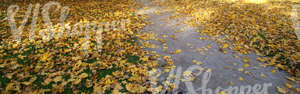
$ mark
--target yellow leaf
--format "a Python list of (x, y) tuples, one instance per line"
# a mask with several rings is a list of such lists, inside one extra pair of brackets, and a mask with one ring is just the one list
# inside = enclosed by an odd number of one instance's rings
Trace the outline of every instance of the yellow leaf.
[(56, 82), (62, 81), (62, 76), (58, 76), (54, 78), (53, 81)]
[(277, 64), (276, 67), (278, 67), (280, 69), (284, 69), (284, 66), (280, 64)]
[(239, 77), (239, 80), (241, 81), (245, 80), (241, 77)]
[(234, 58), (239, 58), (239, 56), (234, 55)]
[(244, 69), (243, 68), (239, 68), (238, 71), (244, 71)]
[(53, 80), (49, 78), (48, 78), (45, 80), (44, 81), (43, 85), (47, 85)]
[(231, 81), (228, 83), (233, 86), (235, 85), (235, 83)]
[(271, 73), (275, 73), (277, 71), (273, 69), (272, 71), (271, 69)]
[(196, 60), (192, 60), (193, 63), (196, 63), (198, 61)]
[(219, 94), (228, 94), (224, 91), (220, 91), (222, 92), (219, 92)]
[(76, 79), (74, 82), (75, 85), (79, 84), (81, 81), (81, 79)]
[(78, 77), (80, 78), (84, 78), (88, 77), (88, 74), (87, 73), (83, 73)]
[(225, 49), (229, 47), (228, 43), (223, 44), (223, 47), (221, 47)]
[(237, 63), (233, 63), (234, 66), (237, 66)]
[(163, 35), (164, 38), (168, 38), (168, 35)]
[(14, 45), (11, 47), (16, 48), (18, 47), (18, 44), (12, 44)]
[(146, 89), (146, 88), (138, 84), (132, 84), (130, 83), (126, 85), (126, 89), (131, 92), (136, 93), (141, 93), (145, 91)]
[(8, 83), (6, 87), (7, 92), (9, 90), (13, 90), (14, 86), (14, 83)]
[(262, 77), (266, 77), (264, 73), (260, 73), (261, 78)]
[(243, 62), (248, 63), (250, 63), (250, 60), (247, 56), (243, 58)]
[(198, 65), (204, 64), (200, 61), (196, 62), (197, 66)]
[(249, 67), (249, 64), (244, 64), (244, 67), (247, 68)]
[(177, 51), (176, 49), (176, 54), (178, 54), (182, 52), (181, 48), (180, 50), (179, 48)]
[(40, 60), (45, 62), (49, 57), (51, 55), (47, 52), (48, 53), (44, 53), (40, 59)]
[(38, 77), (34, 77), (32, 78), (28, 81), (26, 82), (22, 82), (22, 84), (27, 85), (29, 85), (33, 83), (37, 78)]

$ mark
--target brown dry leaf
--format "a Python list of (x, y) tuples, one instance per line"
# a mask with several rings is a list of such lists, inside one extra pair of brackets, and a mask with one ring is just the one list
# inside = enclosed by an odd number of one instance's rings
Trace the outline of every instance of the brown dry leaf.
[(288, 83), (285, 83), (286, 88), (291, 89), (289, 88), (293, 88), (293, 85), (292, 84), (287, 82)]
[(282, 88), (278, 86), (276, 87), (278, 92), (282, 94), (287, 94), (288, 90), (286, 88)]

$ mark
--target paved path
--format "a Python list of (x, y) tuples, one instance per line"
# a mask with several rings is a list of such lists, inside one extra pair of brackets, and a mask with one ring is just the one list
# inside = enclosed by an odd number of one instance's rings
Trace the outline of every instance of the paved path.
[[(252, 87), (256, 84), (265, 85), (271, 85), (268, 88), (268, 94), (278, 94), (276, 87), (279, 86), (284, 87), (284, 85), (287, 81), (284, 77), (289, 75), (282, 71), (276, 70), (275, 74), (270, 71), (274, 69), (273, 67), (261, 67), (256, 59), (258, 56), (254, 54), (247, 55), (243, 55), (235, 53), (229, 50), (227, 54), (219, 51), (219, 47), (216, 42), (207, 40), (199, 40), (200, 36), (199, 32), (195, 32), (195, 28), (189, 27), (185, 25), (181, 25), (177, 26), (183, 19), (167, 21), (167, 18), (171, 16), (172, 12), (167, 12), (160, 14), (154, 12), (159, 11), (165, 10), (158, 6), (148, 6), (148, 9), (140, 9), (138, 13), (141, 14), (146, 14), (150, 16), (149, 21), (151, 23), (144, 28), (143, 32), (153, 32), (157, 34), (159, 38), (164, 39), (168, 47), (168, 52), (163, 51), (162, 43), (154, 40), (150, 40), (150, 43), (158, 45), (158, 47), (152, 49), (147, 47), (147, 50), (154, 51), (163, 56), (166, 55), (172, 56), (172, 58), (176, 67), (175, 70), (182, 68), (183, 71), (192, 66), (197, 64), (193, 63), (193, 60), (202, 61), (200, 62), (204, 63), (199, 66), (212, 70), (211, 78), (207, 84), (207, 88), (209, 88), (215, 91), (217, 87), (226, 88), (234, 87), (235, 86), (239, 88), (249, 85)], [(197, 94), (202, 94), (200, 90), (196, 90), (201, 87), (203, 74), (197, 76), (192, 83), (194, 89)], [(180, 91), (185, 94), (188, 93), (193, 93), (187, 87), (186, 83), (180, 81), (179, 88), (176, 92)], [(251, 63), (248, 68), (244, 68), (244, 64), (243, 59), (244, 56), (249, 56)], [(195, 51), (196, 48), (208, 47), (206, 46), (211, 45), (213, 46), (201, 54)], [(170, 51), (174, 51), (181, 48), (182, 52), (179, 54), (169, 54)], [(160, 82), (164, 81), (164, 79), (169, 74), (167, 73), (161, 76)], [(175, 32), (180, 30), (184, 27), (184, 32)], [(177, 39), (170, 38), (170, 36), (176, 36)], [(246, 71), (252, 72), (250, 74), (244, 73)], [(294, 84), (293, 85), (299, 88), (300, 85)], [(231, 94), (241, 94), (241, 92), (236, 93), (228, 93)], [(243, 68), (244, 71), (239, 71), (239, 68)], [(167, 34), (169, 37), (163, 37)], [(241, 57), (237, 59), (235, 56)], [(161, 60), (161, 64), (165, 63)], [(214, 92), (213, 94), (219, 94)], [(204, 35), (200, 37), (205, 37)], [(243, 80), (240, 79), (243, 78)]]

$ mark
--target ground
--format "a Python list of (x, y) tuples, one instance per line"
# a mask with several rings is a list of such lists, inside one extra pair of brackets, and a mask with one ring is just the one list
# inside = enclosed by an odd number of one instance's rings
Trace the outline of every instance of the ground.
[[(208, 94), (240, 94), (248, 92), (261, 94), (266, 93), (270, 94), (287, 93), (296, 94), (300, 92), (299, 75), (300, 50), (297, 25), (298, 16), (293, 15), (299, 2), (295, 0), (181, 0), (132, 0), (74, 1), (56, 0), (55, 3), (62, 5), (61, 10), (49, 13), (52, 24), (58, 24), (60, 20), (60, 13), (65, 5), (71, 8), (64, 25), (56, 25), (51, 30), (56, 32), (52, 39), (43, 36), (42, 32), (46, 32), (48, 25), (44, 23), (43, 6), (50, 3), (42, 0), (24, 1), (20, 0), (15, 2), (2, 0), (0, 20), (1, 41), (0, 52), (0, 93), (86, 93), (107, 94), (136, 93), (203, 94), (206, 89)], [(36, 8), (38, 2), (41, 7), (40, 11), (29, 14), (40, 13), (37, 17), (37, 26), (31, 39), (30, 31), (34, 16), (30, 16), (28, 21), (23, 30), (20, 41), (14, 40), (16, 34), (11, 27), (13, 23), (9, 18), (8, 7), (17, 4), (20, 9), (15, 16), (18, 27), (21, 23), (29, 4), (33, 5), (32, 10)], [(85, 32), (75, 33), (82, 28), (74, 28), (76, 23), (82, 24), (83, 28), (97, 24), (95, 31), (84, 28)], [(114, 28), (107, 28), (105, 23), (118, 21)], [(66, 28), (71, 27), (71, 34), (66, 29), (60, 29), (60, 27)], [(60, 32), (64, 33), (62, 36), (56, 35)], [(124, 23), (124, 28), (120, 29)]]

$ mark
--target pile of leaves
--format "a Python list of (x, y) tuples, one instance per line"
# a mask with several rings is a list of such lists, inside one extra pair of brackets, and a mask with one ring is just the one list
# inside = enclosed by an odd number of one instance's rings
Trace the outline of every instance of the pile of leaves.
[[(127, 92), (136, 93), (141, 93), (147, 91), (149, 84), (146, 83), (149, 78), (147, 72), (149, 69), (157, 66), (157, 62), (149, 59), (148, 52), (143, 50), (137, 43), (137, 34), (146, 24), (144, 17), (135, 15), (135, 10), (138, 6), (134, 0), (103, 0), (76, 1), (56, 0), (64, 6), (67, 6), (71, 9), (66, 21), (69, 25), (73, 25), (78, 22), (90, 22), (94, 21), (99, 22), (103, 22), (120, 21), (124, 19), (128, 19), (131, 21), (127, 23), (125, 30), (115, 30), (111, 29), (102, 33), (102, 48), (101, 52), (97, 49), (96, 38), (97, 40), (96, 34), (90, 33), (91, 37), (89, 41), (89, 47), (87, 52), (82, 51), (82, 45), (85, 41), (84, 34), (76, 36), (69, 36), (65, 35), (59, 38), (54, 38), (48, 41), (43, 40), (38, 34), (40, 29), (45, 29), (45, 24), (43, 24), (42, 17), (39, 16), (37, 23), (38, 23), (35, 40), (29, 40), (28, 36), (30, 26), (30, 22), (26, 24), (24, 31), (23, 29), (22, 41), (18, 43), (12, 41), (10, 28), (7, 20), (0, 23), (0, 29), (1, 35), (0, 44), (0, 89), (1, 93), (68, 93), (110, 93), (119, 94)], [(17, 17), (15, 21), (20, 22), (27, 7), (30, 3), (34, 5), (35, 3), (46, 4), (47, 0), (27, 0), (29, 1), (11, 2), (6, 2), (5, 6), (1, 6), (1, 20), (6, 17), (6, 10), (9, 4), (15, 4), (20, 6), (20, 11), (16, 15), (22, 15)], [(54, 24), (58, 23), (59, 13), (51, 12), (50, 16)]]
[(290, 14), (293, 6), (300, 3), (288, 0), (263, 0), (255, 2), (250, 2), (247, 0), (200, 0), (195, 1), (167, 0), (166, 4), (170, 9), (174, 9), (176, 14), (172, 17), (188, 17), (189, 19), (184, 23), (197, 27), (201, 27), (200, 33), (211, 36), (212, 40), (216, 40), (222, 47), (220, 49), (229, 48), (236, 52), (244, 54), (250, 54), (251, 52), (255, 52), (262, 57), (256, 60), (267, 63), (265, 65), (275, 66), (280, 69), (286, 71), (292, 75), (299, 77), (300, 75), (300, 41), (298, 40), (294, 30), (292, 18)]

